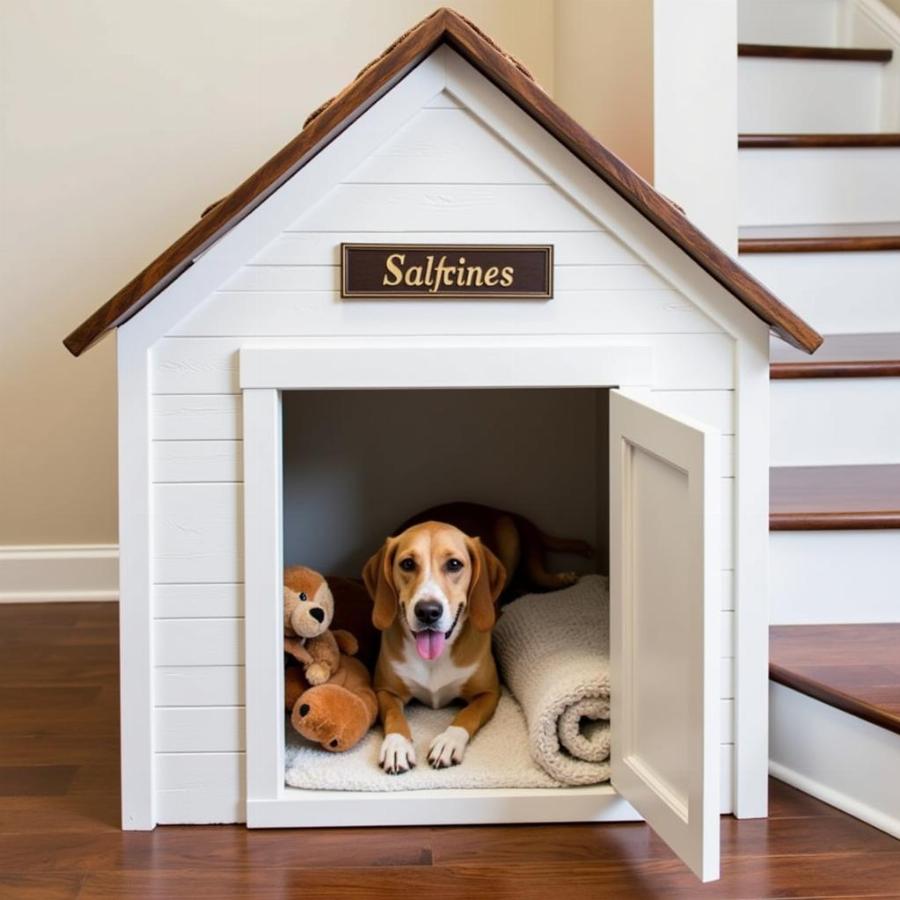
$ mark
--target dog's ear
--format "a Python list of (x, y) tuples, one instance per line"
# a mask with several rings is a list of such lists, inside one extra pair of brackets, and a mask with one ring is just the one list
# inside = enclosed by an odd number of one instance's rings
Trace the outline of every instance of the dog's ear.
[(483, 545), (478, 537), (466, 539), (473, 570), (468, 593), (469, 605), (469, 615), (474, 627), (481, 632), (490, 631), (496, 620), (495, 604), (504, 586), (506, 578), (506, 569), (492, 551)]
[(368, 560), (363, 571), (363, 581), (374, 603), (372, 615), (372, 621), (375, 628), (383, 632), (392, 624), (396, 616), (398, 607), (398, 596), (394, 587), (392, 571), (396, 553), (397, 539), (388, 537), (379, 551)]

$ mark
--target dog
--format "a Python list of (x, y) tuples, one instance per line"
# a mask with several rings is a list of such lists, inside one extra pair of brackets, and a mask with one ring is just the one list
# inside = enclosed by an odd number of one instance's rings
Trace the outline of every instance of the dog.
[(482, 542), (450, 524), (427, 520), (388, 538), (380, 550), (366, 562), (362, 578), (374, 602), (372, 620), (382, 636), (374, 683), (384, 735), (378, 763), (387, 774), (403, 773), (416, 766), (416, 754), (403, 707), (414, 698), (436, 709), (460, 698), (467, 703), (448, 727), (431, 742), (427, 761), (437, 769), (461, 763), (471, 737), (492, 717), (500, 697), (499, 679), (491, 647), (491, 633), (496, 617), (495, 604), (507, 579), (505, 566)]
[(544, 533), (530, 520), (519, 514), (472, 502), (452, 502), (427, 509), (405, 521), (393, 534), (399, 534), (414, 525), (429, 521), (438, 521), (453, 525), (469, 536), (476, 537), (501, 561), (507, 574), (503, 589), (503, 603), (525, 593), (558, 590), (572, 585), (579, 579), (575, 572), (552, 573), (546, 568), (545, 551), (568, 553), (591, 557), (594, 551), (590, 544), (582, 540), (556, 537)]

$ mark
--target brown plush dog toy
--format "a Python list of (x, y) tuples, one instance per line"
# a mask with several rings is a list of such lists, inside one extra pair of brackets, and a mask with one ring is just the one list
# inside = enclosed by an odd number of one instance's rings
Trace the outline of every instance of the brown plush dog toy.
[(322, 575), (306, 567), (286, 567), (284, 574), (284, 648), (288, 661), (285, 676), (285, 705), (294, 728), (304, 737), (331, 751), (342, 751), (356, 745), (374, 723), (377, 713), (377, 704), (368, 669), (352, 655), (358, 651), (357, 641), (348, 631), (329, 631), (334, 613), (334, 601), (330, 588)]

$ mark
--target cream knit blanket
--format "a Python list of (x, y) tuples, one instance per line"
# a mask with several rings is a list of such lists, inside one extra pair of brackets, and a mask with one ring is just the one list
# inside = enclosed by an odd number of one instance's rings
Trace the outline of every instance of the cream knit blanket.
[(504, 690), (494, 716), (475, 736), (469, 745), (461, 765), (439, 770), (432, 769), (427, 762), (427, 753), (431, 740), (448, 726), (459, 709), (459, 705), (434, 710), (414, 702), (408, 705), (405, 712), (414, 740), (418, 763), (415, 769), (401, 775), (387, 775), (378, 767), (378, 756), (383, 735), (380, 727), (374, 727), (356, 747), (341, 753), (331, 753), (304, 740), (286, 723), (286, 784), (296, 788), (359, 791), (393, 791), (450, 788), (462, 789), (471, 788), (548, 788), (561, 786), (530, 757), (525, 718), (515, 700)]
[(608, 578), (596, 575), (582, 577), (574, 587), (550, 593), (525, 595), (504, 608), (494, 632), (494, 649), (503, 679), (523, 709), (527, 721), (530, 756), (554, 779), (569, 785), (595, 784), (609, 779), (609, 605)]

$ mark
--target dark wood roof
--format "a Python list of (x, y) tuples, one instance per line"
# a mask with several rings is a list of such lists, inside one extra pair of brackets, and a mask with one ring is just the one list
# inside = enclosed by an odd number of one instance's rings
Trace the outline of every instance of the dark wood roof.
[(349, 85), (308, 119), (300, 133), (232, 192), (208, 209), (200, 220), (71, 333), (63, 343), (76, 357), (109, 330), (126, 322), (191, 265), (192, 261), (277, 189), (437, 47), (446, 42), (493, 83), (762, 320), (782, 339), (810, 353), (822, 342), (818, 333), (775, 297), (687, 219), (681, 211), (597, 141), (550, 99), (522, 67), (469, 21), (451, 9), (441, 8), (404, 34)]

